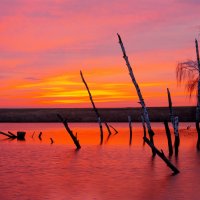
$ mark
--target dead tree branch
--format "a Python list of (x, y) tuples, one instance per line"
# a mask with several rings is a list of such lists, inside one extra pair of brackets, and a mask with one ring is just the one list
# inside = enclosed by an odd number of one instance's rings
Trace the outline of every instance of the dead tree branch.
[(82, 148), (81, 147), (78, 140), (76, 136), (74, 136), (73, 132), (71, 130), (68, 125), (67, 120), (63, 118), (60, 114), (57, 114), (57, 116), (63, 124), (65, 127), (65, 128), (71, 137), (73, 141), (77, 148), (78, 149)]

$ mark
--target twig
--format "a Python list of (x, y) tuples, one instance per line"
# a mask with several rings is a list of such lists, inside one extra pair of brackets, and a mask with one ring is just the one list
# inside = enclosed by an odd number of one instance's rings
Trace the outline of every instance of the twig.
[(113, 126), (109, 125), (110, 129), (111, 128), (115, 131), (115, 135), (114, 133), (115, 136), (118, 132)]

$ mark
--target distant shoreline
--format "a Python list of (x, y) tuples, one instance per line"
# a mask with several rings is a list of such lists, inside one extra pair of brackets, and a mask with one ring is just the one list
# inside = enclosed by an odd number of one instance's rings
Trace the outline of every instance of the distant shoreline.
[[(0, 108), (0, 123), (5, 122), (60, 122), (56, 115), (58, 113), (64, 117), (70, 122), (97, 122), (96, 116), (92, 108), (31, 108), (17, 109), (9, 108), (11, 109), (5, 108)], [(98, 108), (99, 112), (102, 118), (109, 122), (128, 122), (128, 115), (131, 115), (133, 122), (141, 122), (141, 112), (142, 112), (141, 108), (136, 108)], [(162, 122), (165, 120), (169, 120), (169, 107), (149, 107), (148, 109), (150, 121), (155, 122)], [(195, 107), (191, 107), (187, 106), (185, 107), (174, 107), (174, 112), (179, 118), (179, 122), (191, 122), (195, 121)]]

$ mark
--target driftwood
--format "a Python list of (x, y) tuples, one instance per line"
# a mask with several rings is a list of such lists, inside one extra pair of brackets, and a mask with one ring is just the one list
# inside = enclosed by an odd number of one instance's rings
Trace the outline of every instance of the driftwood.
[(199, 53), (198, 42), (196, 38), (195, 40), (196, 54), (197, 58), (198, 72), (199, 73), (198, 76), (199, 74), (198, 79), (198, 83), (197, 98), (196, 116), (196, 128), (198, 135), (197, 145), (197, 149), (200, 150), (200, 126), (199, 128), (200, 118), (199, 120), (200, 116), (200, 62)]
[(130, 133), (129, 143), (130, 147), (132, 143), (132, 127), (131, 120), (131, 116), (128, 116), (128, 120)]
[(174, 131), (175, 139), (174, 145), (175, 151), (175, 156), (178, 156), (178, 152), (180, 141), (179, 133), (178, 131), (178, 127), (179, 121), (178, 116), (174, 116), (173, 110), (171, 97), (169, 89), (167, 87), (168, 101), (169, 103), (170, 117)]
[(174, 175), (178, 174), (180, 172), (167, 158), (162, 150), (160, 151), (154, 146), (147, 137), (143, 137), (144, 141), (153, 149), (154, 149), (154, 151), (167, 165), (174, 173)]
[(171, 136), (170, 130), (168, 125), (168, 121), (166, 119), (164, 122), (167, 138), (168, 142), (168, 144), (169, 156), (172, 156), (173, 154), (173, 150)]
[[(80, 70), (80, 75), (83, 82), (88, 92), (90, 100), (94, 110), (97, 117), (99, 123), (99, 119), (100, 118), (101, 120), (100, 115), (97, 108), (96, 107), (93, 100), (91, 93), (87, 84), (85, 80), (81, 71)], [(107, 129), (109, 134), (108, 136), (109, 138), (111, 134), (112, 134), (110, 129), (108, 125), (104, 120), (103, 122), (105, 125)], [(103, 133), (102, 126), (99, 124), (100, 126), (101, 137), (100, 135), (101, 139), (103, 137), (102, 134)], [(102, 139), (101, 140), (102, 142)]]
[(81, 147), (79, 143), (78, 138), (75, 136), (74, 135), (70, 128), (69, 127), (66, 119), (65, 119), (59, 114), (57, 114), (57, 116), (61, 121), (65, 127), (67, 131), (71, 137), (73, 141), (77, 148), (78, 149), (82, 148)]
[[(116, 35), (118, 35), (119, 43), (120, 44), (123, 55), (123, 57), (125, 61), (129, 71), (130, 76), (135, 87), (140, 101), (139, 103), (141, 104), (143, 110), (144, 120), (147, 126), (148, 131), (150, 140), (152, 144), (154, 144), (153, 137), (154, 133), (151, 127), (151, 126), (148, 113), (147, 108), (144, 101), (143, 97), (138, 84), (133, 73), (133, 71), (128, 59), (128, 55), (127, 57), (126, 52), (121, 38), (119, 34)], [(155, 155), (155, 154), (152, 148), (153, 155)]]

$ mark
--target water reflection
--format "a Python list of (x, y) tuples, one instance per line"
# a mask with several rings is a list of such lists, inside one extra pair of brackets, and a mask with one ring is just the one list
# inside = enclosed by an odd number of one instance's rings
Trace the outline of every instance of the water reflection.
[[(171, 172), (157, 155), (152, 161), (152, 154), (151, 150), (147, 145), (143, 146), (143, 131), (140, 124), (133, 124), (133, 130), (132, 147), (129, 146), (129, 129), (128, 124), (114, 124), (119, 133), (111, 138), (107, 143), (101, 146), (99, 144), (99, 127), (95, 124), (70, 124), (71, 129), (78, 134), (80, 142), (83, 147), (80, 151), (74, 151), (75, 147), (73, 143), (61, 124), (0, 124), (0, 130), (5, 131), (9, 130), (14, 133), (19, 130), (27, 131), (26, 140), (23, 144), (16, 141), (8, 142), (0, 142), (0, 178), (1, 182), (0, 187), (0, 199), (4, 200), (21, 199), (48, 199), (52, 200), (57, 199), (85, 199), (154, 199), (199, 199), (200, 192), (198, 187), (199, 179), (200, 154), (196, 150), (196, 143), (197, 135), (192, 126), (189, 130), (183, 129), (180, 133), (181, 143), (179, 149), (179, 157), (177, 165), (181, 172), (178, 176), (171, 176)], [(155, 137), (154, 142), (158, 148), (168, 152), (167, 141), (164, 130), (164, 126), (154, 124)], [(42, 142), (36, 136), (42, 131)], [(50, 145), (50, 138), (53, 138), (56, 144)], [(175, 158), (173, 155), (170, 160), (175, 164)], [(32, 140), (32, 135), (35, 130), (35, 135)], [(172, 139), (174, 142), (174, 137), (172, 134)]]

